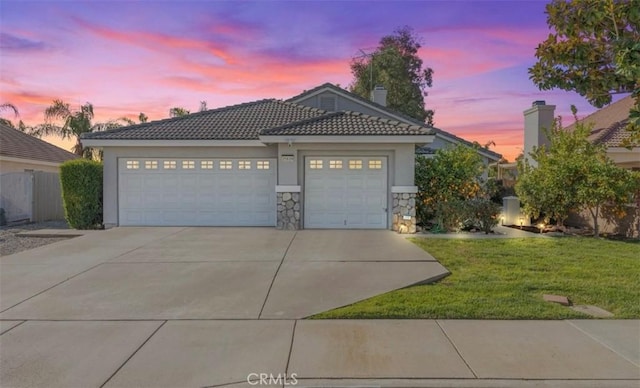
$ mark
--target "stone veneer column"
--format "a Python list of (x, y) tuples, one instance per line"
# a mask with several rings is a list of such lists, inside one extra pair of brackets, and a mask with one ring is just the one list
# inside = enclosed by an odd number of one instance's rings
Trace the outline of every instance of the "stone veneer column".
[(409, 187), (399, 186), (394, 186), (392, 189), (392, 230), (402, 234), (410, 233), (411, 234), (416, 233), (416, 199), (417, 187), (407, 186)]
[[(300, 206), (300, 198), (299, 187), (292, 186), (288, 187), (277, 187), (277, 229), (282, 230), (297, 230), (301, 229), (300, 222), (301, 217)], [(287, 190), (285, 191), (279, 191), (281, 190)]]

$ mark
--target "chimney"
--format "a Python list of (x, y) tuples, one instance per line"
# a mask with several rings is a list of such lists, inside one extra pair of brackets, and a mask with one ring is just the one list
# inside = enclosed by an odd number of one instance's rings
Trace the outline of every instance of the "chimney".
[(387, 90), (382, 86), (380, 85), (376, 85), (374, 89), (371, 93), (371, 99), (373, 102), (386, 107)]
[(538, 100), (532, 103), (532, 107), (524, 111), (524, 156), (532, 166), (537, 166), (536, 162), (531, 160), (530, 153), (534, 148), (538, 148), (543, 145), (548, 148), (549, 142), (544, 130), (551, 129), (554, 119), (555, 105), (546, 105), (546, 101)]

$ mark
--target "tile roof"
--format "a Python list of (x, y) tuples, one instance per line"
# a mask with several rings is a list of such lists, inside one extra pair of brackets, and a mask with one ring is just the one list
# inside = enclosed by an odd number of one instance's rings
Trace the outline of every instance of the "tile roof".
[(432, 134), (431, 129), (424, 126), (412, 125), (393, 120), (366, 115), (359, 112), (342, 111), (332, 113), (306, 120), (274, 128), (263, 130), (260, 134), (267, 135), (328, 136), (357, 136), (366, 135), (370, 136), (427, 135)]
[[(631, 136), (630, 132), (625, 129), (628, 122), (629, 112), (634, 103), (632, 96), (628, 96), (620, 100), (603, 108), (580, 120), (588, 125), (594, 125), (588, 138), (590, 141), (599, 144), (603, 144), (608, 147), (623, 147), (623, 142)], [(575, 130), (576, 123), (565, 127), (565, 130), (571, 131)]]
[[(384, 112), (389, 115), (397, 117), (408, 123), (423, 126), (426, 124), (420, 121), (401, 113), (362, 97), (345, 89), (339, 87), (331, 83), (325, 83), (321, 85), (290, 98), (285, 101), (294, 102), (304, 98), (324, 89), (330, 89), (336, 92), (350, 96), (350, 97)], [(435, 127), (431, 127), (434, 133), (450, 140), (470, 146), (474, 146), (474, 143), (468, 141), (455, 135)], [(482, 149), (481, 151), (492, 156), (497, 160), (501, 159), (503, 155), (487, 149)], [(417, 150), (417, 153), (429, 153), (426, 149), (425, 152)]]
[(0, 125), (0, 155), (8, 157), (11, 157), (57, 163), (61, 163), (68, 160), (78, 158), (78, 156), (72, 153), (32, 136), (26, 134), (20, 131), (5, 125)]
[(290, 123), (313, 118), (324, 115), (325, 111), (296, 104), (272, 99), (265, 99), (196, 113), (183, 116), (129, 126), (101, 132), (96, 132), (83, 136), (84, 139), (141, 140), (257, 140), (261, 130), (285, 125)]

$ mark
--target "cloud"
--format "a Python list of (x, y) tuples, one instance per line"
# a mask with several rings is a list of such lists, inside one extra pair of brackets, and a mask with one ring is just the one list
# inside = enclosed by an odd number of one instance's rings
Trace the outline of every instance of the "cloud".
[(183, 50), (203, 52), (213, 55), (228, 64), (236, 64), (237, 61), (225, 45), (205, 40), (182, 37), (163, 33), (117, 30), (103, 26), (87, 22), (74, 16), (73, 21), (84, 30), (106, 39), (126, 44), (138, 46), (153, 51), (159, 51), (165, 53), (169, 53)]
[(21, 37), (7, 33), (3, 32), (0, 35), (0, 49), (4, 50), (22, 52), (37, 51), (41, 51), (47, 48), (44, 42), (32, 40)]

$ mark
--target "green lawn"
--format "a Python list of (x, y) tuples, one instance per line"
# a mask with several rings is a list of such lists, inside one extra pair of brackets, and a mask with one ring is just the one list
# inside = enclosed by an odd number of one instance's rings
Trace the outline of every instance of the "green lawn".
[(433, 318), (506, 319), (556, 319), (589, 317), (565, 307), (542, 300), (542, 294), (556, 294), (568, 296), (575, 304), (596, 305), (615, 314), (615, 318), (640, 318), (640, 244), (580, 237), (556, 238), (500, 239), (476, 240), (417, 238), (411, 240), (437, 258), (452, 274), (435, 284), (416, 286), (391, 292), (351, 305), (316, 315), (311, 318)]

